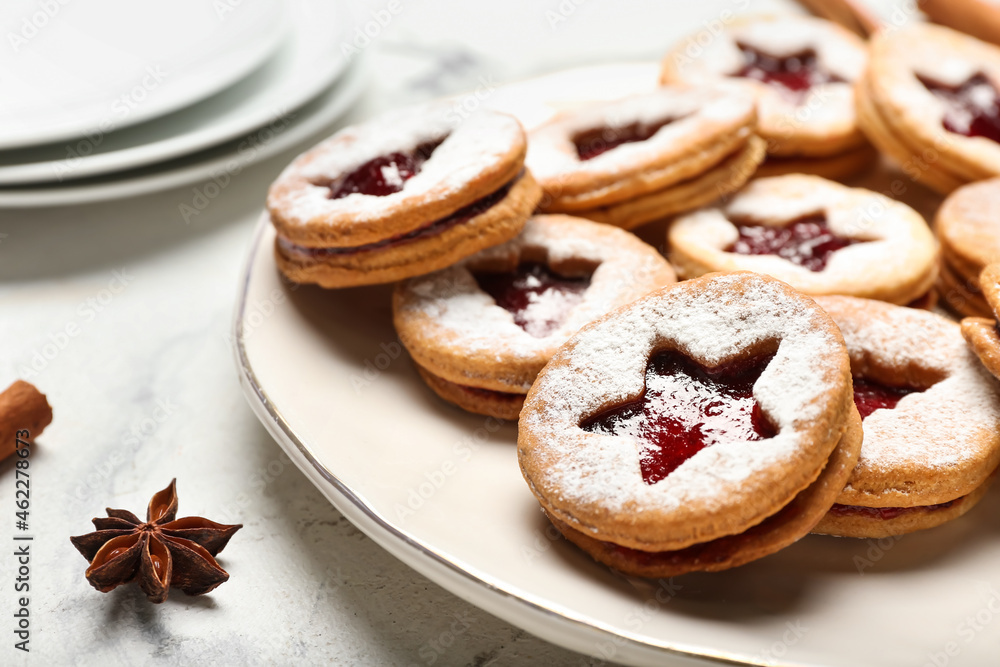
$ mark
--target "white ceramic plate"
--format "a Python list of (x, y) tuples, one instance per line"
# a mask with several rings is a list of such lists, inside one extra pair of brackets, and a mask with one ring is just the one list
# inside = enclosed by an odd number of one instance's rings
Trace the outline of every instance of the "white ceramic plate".
[[(464, 599), (547, 640), (593, 656), (634, 665), (703, 665), (709, 663), (854, 666), (996, 665), (1000, 649), (1000, 496), (995, 490), (966, 517), (936, 529), (895, 540), (867, 541), (810, 536), (778, 554), (725, 573), (687, 575), (663, 583), (617, 576), (553, 534), (519, 473), (515, 454), (516, 428), (446, 406), (421, 382), (398, 343), (391, 322), (389, 286), (332, 291), (288, 285), (281, 280), (273, 259), (274, 234), (264, 215), (256, 232), (237, 306), (234, 337), (242, 386), (258, 417), (309, 478), (345, 516), (396, 557)], [(562, 106), (582, 102), (600, 82), (580, 70), (517, 84), (496, 91), (497, 106), (520, 113), (529, 126)], [(619, 80), (627, 76), (641, 89), (649, 85), (650, 64), (589, 69)], [(940, 200), (911, 185), (905, 199), (925, 212)], [(883, 191), (898, 174), (877, 172), (869, 177), (869, 186)]]
[(273, 120), (244, 137), (200, 153), (175, 160), (164, 165), (130, 172), (124, 177), (100, 177), (76, 182), (68, 185), (13, 188), (0, 188), (0, 208), (25, 208), (72, 205), (117, 199), (150, 193), (209, 179), (219, 174), (234, 173), (317, 135), (347, 111), (366, 87), (368, 67), (363, 57), (353, 63), (336, 83), (307, 105)]
[(173, 111), (227, 87), (259, 65), (280, 43), (286, 24), (281, 0), (243, 0), (239, 2), (192, 0), (172, 0), (168, 3), (127, 0), (93, 0), (83, 3), (4, 0), (7, 47), (0, 54), (0, 71), (4, 72), (4, 99), (0, 111), (0, 149), (36, 145), (124, 127)]
[(286, 13), (290, 27), (276, 52), (260, 67), (235, 84), (201, 102), (150, 122), (88, 138), (73, 137), (69, 142), (0, 152), (0, 186), (61, 181), (89, 177), (160, 162), (208, 148), (240, 136), (267, 123), (273, 118), (303, 105), (331, 84), (347, 64), (338, 47), (351, 25), (340, 3), (332, 3), (327, 0), (296, 0), (287, 4)]

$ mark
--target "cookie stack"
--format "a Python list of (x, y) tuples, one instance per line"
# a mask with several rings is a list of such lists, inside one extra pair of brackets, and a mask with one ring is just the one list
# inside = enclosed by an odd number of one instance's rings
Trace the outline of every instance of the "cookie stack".
[(654, 292), (584, 328), (553, 356), (528, 394), (519, 424), (518, 459), (527, 484), (556, 528), (595, 559), (630, 575), (666, 577), (697, 570), (718, 571), (776, 552), (805, 535), (826, 514), (845, 485), (861, 449), (861, 420), (852, 398), (850, 362), (844, 340), (832, 319), (812, 300), (771, 277), (745, 272), (707, 276)]
[(561, 215), (536, 215), (528, 221), (522, 234), (512, 241), (481, 252), (445, 270), (399, 282), (393, 297), (394, 322), (401, 341), (413, 358), (420, 376), (439, 397), (468, 411), (505, 419), (517, 419), (529, 387), (557, 348), (585, 324), (660, 287), (675, 282), (673, 269), (657, 250), (626, 231), (584, 219)]
[(767, 143), (768, 157), (758, 172), (758, 177), (793, 173), (808, 173), (836, 179), (849, 176), (874, 164), (876, 153), (859, 129), (856, 118), (853, 83), (862, 74), (867, 58), (867, 47), (857, 36), (833, 23), (814, 18), (790, 16), (774, 16), (734, 20), (708, 41), (704, 29), (681, 41), (670, 50), (662, 61), (661, 82), (669, 84), (701, 84), (721, 82), (746, 90), (756, 98), (758, 112), (758, 133)]
[(385, 283), (441, 269), (483, 249), (517, 237), (542, 194), (531, 173), (524, 168), (527, 138), (519, 122), (510, 115), (485, 110), (457, 124), (452, 106), (441, 102), (395, 111), (341, 131), (295, 159), (270, 186), (266, 205), (278, 235), (275, 251), (279, 269), (293, 282), (313, 283), (332, 288)]
[(983, 365), (991, 374), (1000, 379), (1000, 326), (996, 323), (1000, 316), (1000, 262), (986, 267), (980, 275), (979, 287), (990, 309), (990, 315), (986, 317), (967, 317), (962, 320), (961, 325), (962, 334)]
[(993, 317), (993, 311), (985, 299), (980, 288), (980, 274), (987, 265), (1000, 261), (1000, 179), (993, 179), (965, 186), (957, 190), (944, 201), (936, 216), (935, 230), (941, 245), (940, 273), (937, 288), (945, 305), (959, 314), (972, 317)]
[(937, 243), (923, 218), (910, 207), (866, 189), (849, 187), (816, 176), (788, 175), (755, 180), (725, 203), (681, 216), (671, 224), (667, 236), (670, 258), (681, 277), (690, 278), (717, 271), (748, 270), (776, 277), (808, 295), (841, 294), (881, 300), (902, 305), (932, 307), (937, 272)]
[(905, 175), (946, 195), (964, 184), (1000, 175), (1000, 48), (947, 28), (930, 24), (914, 23), (898, 30), (880, 32), (871, 40), (868, 66), (857, 85), (858, 120), (862, 129), (876, 147), (899, 162)]
[(542, 211), (568, 213), (628, 229), (702, 206), (738, 189), (752, 176), (764, 156), (764, 142), (755, 135), (756, 115), (752, 98), (741, 91), (674, 86), (651, 93), (561, 114), (531, 132), (526, 162), (545, 192), (540, 207)]
[[(863, 421), (863, 441), (860, 457), (847, 484), (834, 505), (812, 532), (850, 537), (879, 538), (935, 527), (967, 513), (985, 494), (1000, 459), (1000, 404), (996, 399), (994, 383), (965, 342), (958, 324), (937, 314), (876, 301), (839, 296), (817, 297), (816, 302), (832, 317), (845, 337), (851, 360), (855, 402)], [(992, 320), (989, 327), (997, 338)]]

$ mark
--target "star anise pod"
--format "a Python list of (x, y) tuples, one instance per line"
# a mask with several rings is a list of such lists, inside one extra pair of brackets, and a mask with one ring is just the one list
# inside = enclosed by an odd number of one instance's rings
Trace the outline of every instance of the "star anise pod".
[(170, 587), (178, 588), (189, 595), (199, 595), (211, 591), (230, 577), (214, 558), (242, 526), (219, 524), (201, 517), (175, 518), (178, 504), (175, 478), (169, 486), (153, 496), (149, 504), (145, 523), (127, 510), (107, 508), (108, 517), (92, 519), (97, 531), (84, 535), (70, 538), (72, 543), (90, 563), (86, 573), (87, 580), (99, 591), (106, 592), (135, 580), (151, 602), (160, 603), (166, 600)]

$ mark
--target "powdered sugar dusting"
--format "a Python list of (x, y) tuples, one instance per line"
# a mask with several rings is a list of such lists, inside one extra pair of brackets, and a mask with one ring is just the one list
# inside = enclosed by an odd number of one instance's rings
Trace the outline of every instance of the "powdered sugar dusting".
[[(670, 244), (679, 254), (696, 256), (711, 270), (749, 270), (774, 276), (809, 294), (841, 293), (859, 295), (873, 294), (899, 284), (916, 283), (933, 270), (937, 245), (932, 233), (921, 216), (906, 205), (871, 191), (847, 187), (815, 176), (789, 175), (755, 180), (722, 208), (704, 209), (679, 218), (669, 230)], [(736, 223), (780, 226), (791, 221), (816, 214), (824, 215), (832, 232), (841, 237), (865, 241), (833, 252), (823, 270), (813, 271), (775, 255), (742, 255), (726, 251), (739, 236)]]
[(957, 324), (943, 317), (924, 311), (846, 297), (822, 297), (816, 300), (834, 318), (843, 333), (854, 366), (866, 359), (873, 359), (881, 367), (902, 369), (914, 367), (936, 371), (943, 379), (924, 391), (905, 395), (894, 409), (876, 411), (864, 420), (864, 441), (856, 475), (882, 475), (895, 470), (916, 467), (942, 474), (959, 470), (963, 465), (978, 465), (985, 450), (997, 447), (996, 436), (983, 440), (983, 433), (994, 434), (1000, 429), (1000, 401), (996, 393), (996, 383), (985, 371), (966, 343)]
[[(404, 285), (407, 296), (402, 307), (406, 311), (426, 314), (435, 338), (453, 342), (472, 352), (497, 351), (498, 356), (529, 357), (552, 352), (585, 324), (619, 306), (629, 302), (664, 284), (664, 276), (672, 276), (666, 261), (653, 249), (623, 230), (569, 216), (554, 215), (531, 217), (519, 237), (507, 243), (484, 251), (448, 269), (408, 280)], [(546, 337), (536, 337), (516, 324), (512, 314), (499, 306), (479, 286), (469, 268), (505, 263), (513, 268), (526, 251), (539, 251), (546, 255), (550, 266), (579, 260), (596, 266), (589, 286), (578, 303), (572, 304), (558, 299), (544, 300), (533, 306), (551, 316), (557, 310), (569, 308), (561, 324)]]
[[(670, 147), (700, 136), (707, 122), (726, 124), (735, 123), (749, 114), (753, 104), (752, 98), (734, 89), (666, 87), (650, 93), (633, 96), (612, 102), (596, 104), (567, 114), (563, 114), (534, 130), (531, 134), (526, 164), (541, 182), (570, 172), (589, 173), (614, 173), (631, 165), (656, 160)], [(580, 161), (572, 139), (577, 134), (601, 128), (615, 129), (633, 124), (652, 125), (670, 119), (675, 119), (662, 127), (649, 139), (624, 144), (586, 161)]]
[[(304, 224), (317, 217), (330, 214), (347, 215), (358, 221), (381, 217), (387, 209), (405, 206), (406, 201), (430, 196), (440, 198), (458, 192), (492, 165), (498, 164), (509, 154), (512, 145), (520, 141), (523, 131), (516, 119), (508, 115), (490, 111), (480, 111), (458, 122), (451, 104), (439, 102), (389, 112), (369, 121), (342, 130), (298, 158), (287, 167), (276, 182), (302, 179), (307, 182), (286, 195), (280, 203), (284, 218), (288, 224)], [(323, 185), (307, 184), (328, 182), (348, 173), (374, 158), (397, 152), (413, 151), (418, 145), (445, 139), (418, 173), (403, 184), (401, 191), (384, 196), (372, 196), (356, 193), (334, 200), (328, 199), (329, 189)]]
[[(701, 282), (698, 289), (691, 282), (656, 293), (584, 329), (562, 349), (534, 386), (527, 401), (544, 400), (544, 409), (522, 412), (522, 428), (528, 428), (545, 447), (547, 486), (561, 490), (560, 504), (593, 503), (613, 513), (643, 508), (671, 510), (694, 505), (715, 508), (748, 491), (747, 483), (772, 466), (793, 461), (807, 447), (796, 425), (808, 424), (835, 406), (845, 388), (826, 385), (820, 378), (832, 377), (843, 360), (842, 344), (824, 315), (807, 299), (788, 291), (787, 287), (763, 276), (736, 273)], [(583, 432), (579, 423), (602, 409), (634, 399), (642, 392), (648, 359), (655, 350), (673, 346), (703, 365), (715, 366), (768, 343), (778, 346), (774, 357), (754, 387), (754, 398), (779, 431), (775, 437), (755, 442), (733, 442), (706, 447), (678, 467), (668, 478), (651, 486), (642, 481), (639, 464), (641, 445), (635, 438)]]

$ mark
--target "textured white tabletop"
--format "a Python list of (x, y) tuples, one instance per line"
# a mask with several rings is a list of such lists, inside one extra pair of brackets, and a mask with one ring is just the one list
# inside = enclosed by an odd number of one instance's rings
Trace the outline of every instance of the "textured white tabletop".
[[(540, 640), (463, 602), (395, 560), (346, 521), (286, 458), (244, 403), (228, 337), (240, 271), (267, 186), (295, 150), (240, 173), (188, 223), (181, 214), (203, 184), (111, 203), (43, 210), (0, 211), (0, 385), (27, 378), (49, 396), (56, 420), (40, 439), (32, 457), (30, 656), (13, 647), (16, 566), (9, 547), (14, 531), (14, 472), (10, 461), (0, 465), (0, 606), (3, 618), (0, 664), (159, 664), (578, 665), (589, 659)], [(768, 11), (785, 4), (763, 0), (724, 0), (704, 3), (579, 0), (496, 2), (368, 1), (372, 8), (360, 10), (359, 29), (390, 4), (397, 10), (365, 48), (372, 61), (371, 85), (353, 119), (387, 108), (575, 65), (658, 58), (672, 40), (729, 9)], [(92, 531), (90, 519), (110, 506), (142, 514), (151, 495), (177, 477), (181, 516), (196, 515), (244, 525), (219, 558), (232, 579), (208, 596), (192, 599), (175, 590), (165, 604), (152, 606), (133, 586), (100, 595), (83, 578), (86, 563), (67, 538)]]

